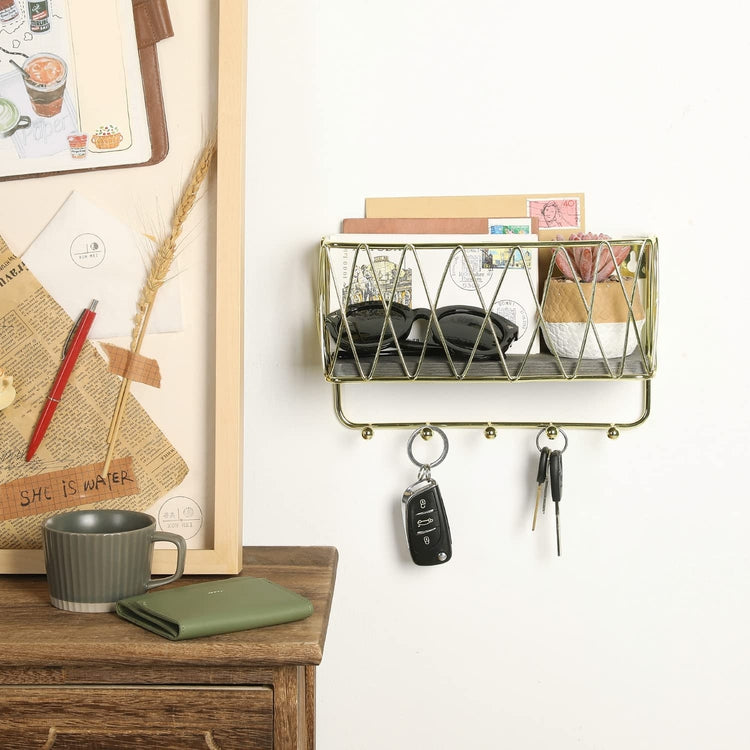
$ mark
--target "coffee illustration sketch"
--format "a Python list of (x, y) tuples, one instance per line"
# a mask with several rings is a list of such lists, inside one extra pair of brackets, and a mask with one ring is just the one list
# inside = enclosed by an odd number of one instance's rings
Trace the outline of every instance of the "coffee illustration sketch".
[[(45, 0), (10, 3), (0, 0), (0, 102), (9, 102), (0, 107), (0, 177), (73, 169), (83, 159), (93, 160), (91, 167), (110, 164), (117, 153), (132, 150), (138, 136), (137, 149), (143, 150), (149, 145), (141, 123), (133, 130), (129, 102), (131, 62), (127, 62), (124, 40), (116, 39), (117, 44), (108, 45), (105, 38), (94, 38), (81, 27), (81, 9), (88, 5), (61, 0), (52, 4)], [(119, 0), (104, 11), (115, 26), (125, 7)], [(93, 63), (101, 56), (102, 46), (113, 48), (104, 70)], [(19, 123), (14, 123), (14, 107), (18, 112)], [(30, 167), (23, 164), (32, 160)]]
[(22, 116), (14, 103), (6, 99), (0, 98), (0, 138), (4, 138), (10, 136), (18, 130), (29, 127), (31, 123), (29, 116)]
[(15, 21), (20, 15), (18, 7), (15, 2), (15, 0), (0, 0), (0, 24), (4, 25)]
[(24, 84), (33, 110), (40, 117), (49, 118), (60, 114), (67, 82), (68, 66), (62, 58), (54, 54), (46, 52), (28, 57), (20, 70), (23, 75)]
[(33, 0), (28, 2), (29, 20), (29, 28), (32, 33), (39, 34), (48, 32), (51, 28), (50, 17), (49, 0)]

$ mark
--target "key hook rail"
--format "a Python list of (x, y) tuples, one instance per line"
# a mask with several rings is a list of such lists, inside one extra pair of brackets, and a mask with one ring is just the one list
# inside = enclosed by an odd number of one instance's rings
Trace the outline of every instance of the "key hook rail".
[[(363, 243), (342, 241), (341, 237), (324, 237), (320, 244), (317, 322), (325, 379), (332, 384), (334, 411), (342, 425), (361, 431), (363, 439), (371, 439), (376, 429), (415, 429), (426, 425), (438, 428), (481, 428), (488, 439), (496, 437), (498, 428), (547, 430), (549, 436), (559, 428), (604, 430), (610, 439), (618, 438), (620, 430), (640, 426), (650, 415), (652, 379), (656, 371), (656, 347), (658, 292), (658, 241), (655, 237), (513, 244), (477, 235), (477, 240), (459, 245), (434, 240), (394, 245), (392, 241)], [(630, 422), (497, 420), (477, 421), (355, 421), (345, 414), (343, 402), (343, 385), (372, 382), (469, 382), (504, 383), (564, 381), (614, 381), (633, 380), (641, 381), (641, 413)], [(557, 256), (561, 253), (568, 262), (573, 248), (595, 244), (597, 261), (608, 255), (614, 260), (613, 246), (630, 245), (631, 251), (625, 262), (614, 270), (626, 312), (627, 323), (621, 355), (605, 357), (604, 324), (594, 321), (596, 290), (605, 282), (575, 283), (585, 314), (583, 342), (578, 357), (561, 357), (548, 333), (550, 324), (544, 313)], [(481, 337), (510, 268), (522, 269), (534, 302), (532, 335), (524, 352), (504, 354), (499, 347), (491, 360), (475, 356)], [(450, 269), (462, 263), (478, 306), (485, 314), (472, 353), (462, 360), (450, 354), (436, 311)], [(430, 314), (429, 327), (434, 329), (444, 351), (430, 354), (426, 340), (419, 354), (402, 350), (390, 313), (395, 303), (410, 303), (418, 292), (426, 299)], [(335, 337), (330, 331), (330, 313), (359, 302), (379, 300), (383, 307), (383, 325), (376, 348), (364, 354), (358, 352), (352, 328), (343, 314)], [(483, 293), (477, 257), (493, 257), (505, 258), (496, 283)], [(430, 289), (425, 279), (431, 253), (442, 253), (443, 266), (437, 287)], [(540, 296), (526, 262), (516, 262), (532, 250), (538, 252), (540, 275), (544, 280)], [(543, 335), (548, 350), (533, 354), (531, 342)], [(587, 341), (593, 341), (602, 357), (583, 357)], [(643, 319), (636, 322), (636, 308), (642, 303)], [(367, 284), (358, 283), (355, 273), (365, 276)], [(411, 283), (408, 289), (401, 282), (407, 273)]]

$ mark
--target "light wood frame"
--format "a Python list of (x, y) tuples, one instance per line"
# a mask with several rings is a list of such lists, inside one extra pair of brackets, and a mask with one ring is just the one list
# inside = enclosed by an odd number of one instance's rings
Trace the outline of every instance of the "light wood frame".
[[(244, 224), (245, 121), (247, 9), (246, 0), (219, 0), (219, 52), (218, 56), (216, 256), (215, 383), (214, 506), (214, 545), (211, 549), (189, 550), (185, 573), (238, 573), (242, 568), (243, 410)], [(166, 550), (155, 550), (154, 570), (165, 573), (173, 570), (174, 553)]]
[[(218, 41), (216, 199), (215, 260), (216, 264), (215, 355), (215, 382), (222, 385), (215, 389), (215, 442), (212, 450), (214, 466), (214, 504), (213, 545), (209, 548), (188, 550), (185, 574), (232, 574), (242, 570), (243, 354), (245, 110), (246, 71), (247, 4), (244, 0), (219, 0)], [(44, 573), (43, 550), (0, 549), (0, 573)], [(174, 570), (175, 552), (169, 549), (157, 549), (154, 553), (153, 572), (168, 573)]]

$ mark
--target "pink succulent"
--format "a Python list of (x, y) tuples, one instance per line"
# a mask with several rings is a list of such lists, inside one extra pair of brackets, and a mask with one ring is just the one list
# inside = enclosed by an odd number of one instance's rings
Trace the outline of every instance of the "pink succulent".
[[(587, 240), (596, 241), (598, 245), (580, 246), (567, 248), (567, 255), (560, 249), (556, 250), (555, 261), (558, 268), (566, 278), (573, 280), (577, 277), (582, 282), (592, 282), (596, 276), (596, 281), (604, 281), (614, 274), (616, 268), (627, 256), (631, 249), (629, 245), (611, 245), (611, 253), (607, 241), (612, 238), (605, 234), (579, 233), (570, 234), (568, 241), (580, 241)], [(565, 242), (562, 236), (558, 235), (555, 240)], [(595, 266), (597, 262), (597, 255), (599, 255), (598, 270)]]

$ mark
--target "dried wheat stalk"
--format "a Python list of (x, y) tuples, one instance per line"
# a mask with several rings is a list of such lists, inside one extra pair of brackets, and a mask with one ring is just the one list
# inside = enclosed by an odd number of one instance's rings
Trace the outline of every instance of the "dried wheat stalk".
[[(205, 146), (193, 169), (191, 176), (179, 201), (172, 219), (169, 233), (158, 247), (153, 257), (148, 275), (139, 295), (131, 340), (131, 351), (134, 355), (139, 353), (158, 291), (164, 284), (176, 254), (179, 239), (186, 221), (197, 199), (200, 188), (208, 173), (216, 153), (216, 142), (212, 137)], [(105, 477), (111, 461), (119, 427), (125, 410), (125, 404), (130, 387), (131, 379), (123, 378), (107, 440), (108, 448), (102, 473)]]

